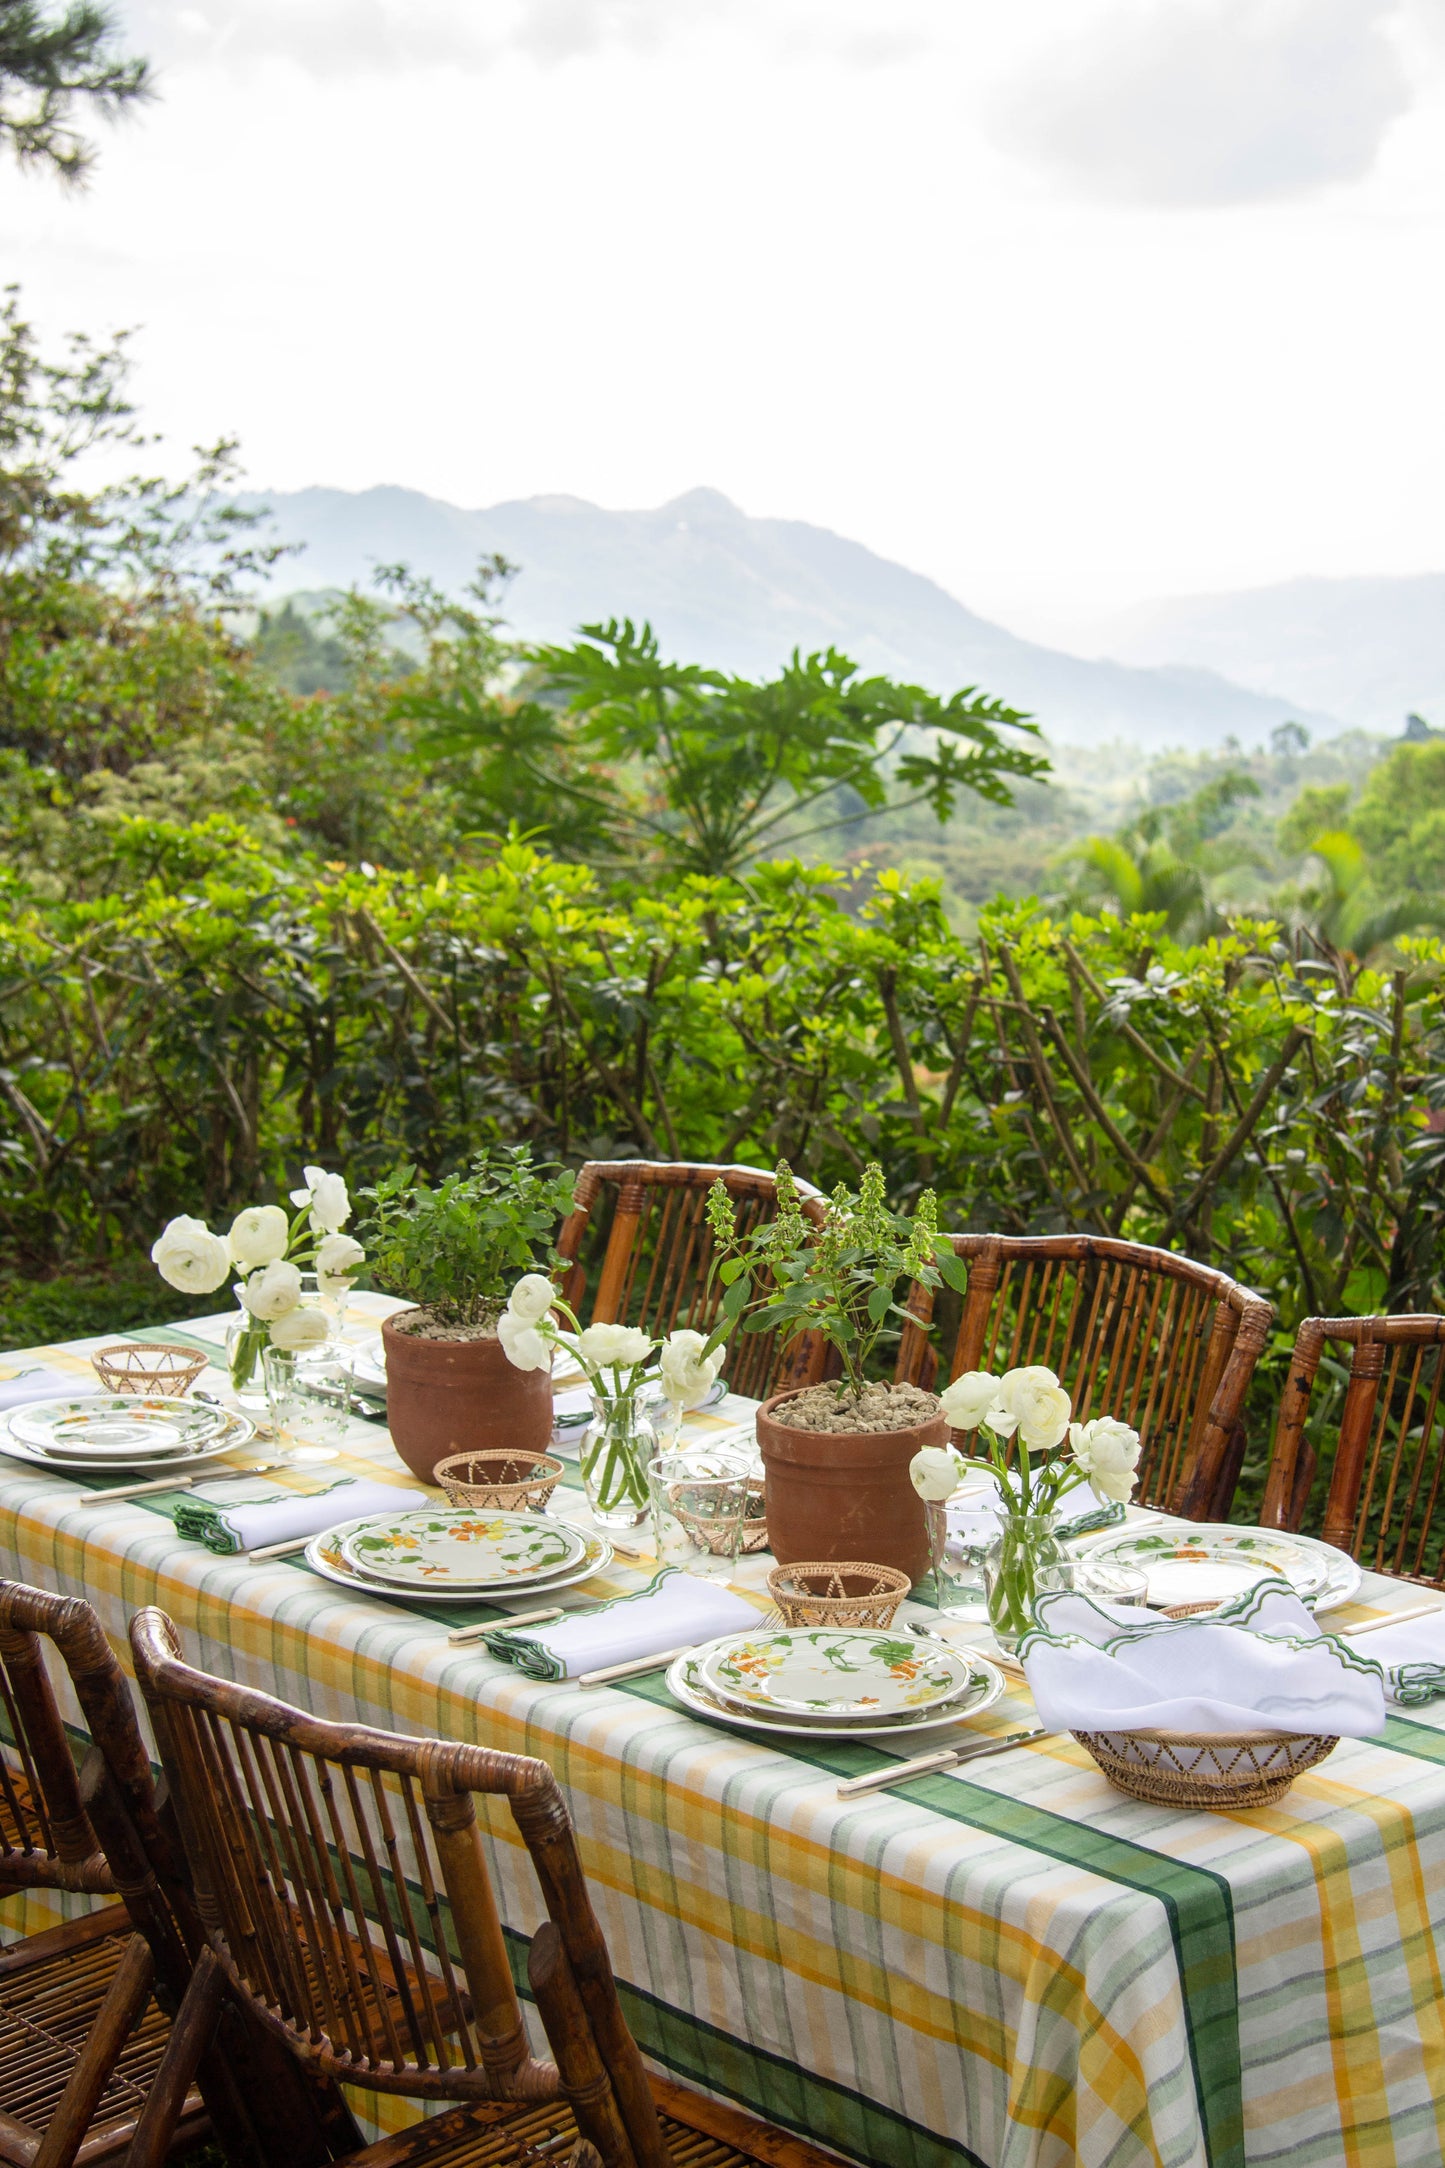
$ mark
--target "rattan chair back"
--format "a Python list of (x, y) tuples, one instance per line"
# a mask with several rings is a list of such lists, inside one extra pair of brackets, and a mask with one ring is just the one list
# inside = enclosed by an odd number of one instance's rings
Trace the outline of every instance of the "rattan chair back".
[[(185, 1665), (170, 1620), (149, 1608), (131, 1623), (136, 1666), (175, 1803), (207, 1941), (233, 1988), (304, 2064), (332, 2079), (429, 2100), (536, 2100), (558, 2096), (558, 2068), (531, 2055), (487, 1867), (476, 1797), (502, 1799), (529, 1852), (558, 1941), (542, 2013), (565, 2077), (579, 2047), (603, 2068), (577, 2118), (609, 2163), (666, 2168), (668, 2160), (641, 2060), (622, 2017), (606, 1947), (591, 1907), (566, 1806), (546, 1763), (485, 1749), (331, 1723)], [(586, 2010), (559, 2043), (554, 2027), (558, 1997), (569, 1995)]]
[[(721, 1178), (734, 1202), (739, 1233), (745, 1235), (777, 1217), (776, 1179), (772, 1173), (751, 1167), (684, 1162), (587, 1162), (577, 1178), (574, 1209), (561, 1230), (558, 1246), (569, 1267), (562, 1293), (584, 1322), (623, 1322), (662, 1336), (679, 1326), (707, 1332), (714, 1322), (724, 1289), (709, 1271), (715, 1248), (704, 1210), (708, 1190)], [(780, 1348), (776, 1334), (738, 1332), (728, 1350), (724, 1367), (732, 1391), (758, 1398), (822, 1377), (826, 1345), (811, 1332)], [(821, 1226), (825, 1200), (811, 1185), (798, 1182), (805, 1216)]]
[(1327, 1358), (1344, 1370), (1343, 1400), (1323, 1508), (1322, 1536), (1375, 1571), (1445, 1586), (1445, 1410), (1441, 1404), (1445, 1375), (1445, 1317), (1427, 1313), (1307, 1320), (1300, 1326), (1276, 1422), (1261, 1519), (1265, 1525), (1294, 1529), (1302, 1527), (1325, 1453), (1319, 1373)]
[[(1108, 1414), (1137, 1428), (1143, 1441), (1138, 1500), (1202, 1519), (1222, 1519), (1228, 1512), (1243, 1453), (1242, 1411), (1249, 1382), (1273, 1316), (1271, 1304), (1225, 1275), (1174, 1253), (1117, 1239), (1073, 1234), (1030, 1237), (964, 1234), (951, 1237), (970, 1274), (951, 1354), (944, 1358), (948, 1380), (975, 1368), (996, 1373), (1034, 1363), (1053, 1369), (1073, 1399), (1076, 1421)], [(903, 1330), (896, 1373), (900, 1379), (931, 1386), (942, 1369), (925, 1333), (934, 1311), (931, 1292), (915, 1285), (906, 1303), (916, 1322)]]

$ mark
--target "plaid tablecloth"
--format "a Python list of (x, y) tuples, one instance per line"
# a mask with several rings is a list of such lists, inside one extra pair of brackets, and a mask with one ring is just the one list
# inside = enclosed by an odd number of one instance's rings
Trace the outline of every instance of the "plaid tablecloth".
[[(143, 1603), (165, 1606), (192, 1661), (330, 1716), (544, 1756), (566, 1789), (631, 2023), (646, 2052), (669, 2071), (867, 2162), (907, 2168), (1102, 2168), (1437, 2164), (1445, 2157), (1445, 2013), (1437, 1930), (1445, 1927), (1445, 1706), (1391, 1719), (1384, 1740), (1344, 1743), (1274, 1808), (1226, 1816), (1151, 1809), (1114, 1793), (1079, 1746), (1058, 1738), (849, 1803), (836, 1798), (837, 1778), (881, 1765), (865, 1743), (774, 1746), (694, 1720), (672, 1704), (659, 1675), (601, 1691), (531, 1680), (445, 1637), (460, 1615), (355, 1598), (292, 1559), (256, 1564), (181, 1542), (155, 1500), (84, 1508), (72, 1482), (0, 1462), (0, 1571), (92, 1600), (127, 1664), (126, 1620)], [(491, 1822), (491, 1859), (519, 1965), (539, 1911), (527, 1863), (502, 1810)], [(344, 1466), (409, 1483), (381, 1428), (356, 1424)], [(0, 1358), (0, 1376), (37, 1359), (80, 1373), (91, 1342)], [(1029, 1722), (1032, 1705), (1019, 1687), (981, 1721), (1002, 1732)], [(1356, 1612), (1405, 1607), (1411, 1592), (1371, 1577)], [(639, 1585), (640, 1572), (617, 1566), (605, 1592)], [(745, 1406), (724, 1404), (710, 1422), (734, 1421)]]

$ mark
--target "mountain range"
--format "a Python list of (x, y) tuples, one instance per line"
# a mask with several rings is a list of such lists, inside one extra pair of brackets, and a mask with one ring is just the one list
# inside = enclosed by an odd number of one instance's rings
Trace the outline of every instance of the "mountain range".
[(272, 509), (275, 538), (305, 545), (304, 555), (282, 559), (273, 576), (273, 592), (369, 586), (379, 563), (405, 562), (449, 591), (459, 592), (483, 554), (499, 551), (520, 568), (504, 602), (509, 625), (527, 639), (565, 640), (582, 624), (617, 617), (651, 620), (666, 654), (752, 676), (774, 672), (793, 650), (837, 647), (866, 669), (947, 692), (972, 684), (1033, 715), (1053, 742), (1091, 747), (1122, 740), (1147, 752), (1174, 746), (1211, 749), (1231, 738), (1254, 747), (1286, 720), (1302, 721), (1317, 735), (1330, 735), (1341, 722), (1321, 671), (1306, 700), (1297, 688), (1238, 682), (1210, 663), (1088, 659), (1024, 639), (974, 613), (933, 581), (821, 527), (798, 521), (749, 517), (716, 491), (698, 488), (654, 510), (607, 510), (570, 496), (545, 495), (471, 511), (402, 487), (380, 486), (357, 492), (321, 487), (248, 496), (243, 503)]
[(1184, 663), (1219, 672), (1256, 692), (1328, 709), (1349, 724), (1396, 734), (1407, 711), (1418, 712), (1437, 727), (1445, 726), (1445, 573), (1401, 577), (1304, 578), (1243, 592), (1177, 598), (1145, 603), (1096, 627), (1088, 644), (1120, 660), (1145, 667)]

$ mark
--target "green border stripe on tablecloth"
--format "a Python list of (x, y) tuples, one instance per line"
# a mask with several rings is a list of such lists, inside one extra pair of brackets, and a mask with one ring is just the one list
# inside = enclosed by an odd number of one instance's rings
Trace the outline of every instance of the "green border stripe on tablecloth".
[(1391, 1715), (1387, 1717), (1382, 1743), (1397, 1751), (1439, 1766), (1445, 1766), (1445, 1732), (1401, 1717)]
[[(1033, 1805), (999, 1795), (954, 1774), (916, 1778), (892, 1790), (949, 1820), (1016, 1844), (1155, 1898), (1165, 1909), (1175, 1947), (1190, 2056), (1211, 2168), (1244, 2168), (1241, 2058), (1232, 1895), (1226, 1878)], [(885, 1767), (891, 1757), (870, 1746), (790, 1740), (778, 1750), (812, 1768), (843, 1778)], [(673, 1706), (664, 1679), (654, 1676), (623, 1683), (620, 1689), (661, 1706)]]

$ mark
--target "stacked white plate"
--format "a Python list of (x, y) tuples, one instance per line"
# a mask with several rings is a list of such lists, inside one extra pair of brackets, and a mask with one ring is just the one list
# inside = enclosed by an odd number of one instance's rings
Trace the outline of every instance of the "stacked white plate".
[(1350, 1602), (1361, 1586), (1362, 1568), (1345, 1552), (1312, 1538), (1290, 1532), (1230, 1524), (1180, 1523), (1119, 1528), (1079, 1546), (1079, 1556), (1136, 1567), (1147, 1575), (1149, 1604), (1157, 1608), (1222, 1602), (1242, 1594), (1268, 1576), (1281, 1576), (1292, 1586), (1299, 1598), (1318, 1614)]
[(955, 1724), (991, 1705), (1005, 1689), (1003, 1673), (976, 1652), (894, 1628), (779, 1628), (731, 1635), (677, 1659), (667, 1673), (669, 1688), (684, 1706), (715, 1721), (797, 1737), (870, 1738), (893, 1737)]
[(0, 1451), (10, 1457), (65, 1473), (96, 1473), (106, 1471), (181, 1472), (200, 1466), (244, 1444), (254, 1435), (254, 1425), (241, 1413), (210, 1403), (181, 1398), (91, 1395), (33, 1403), (12, 1412), (0, 1434)]
[(403, 1601), (479, 1604), (520, 1595), (542, 1596), (602, 1572), (614, 1554), (606, 1540), (545, 1515), (495, 1512), (477, 1508), (427, 1509), (396, 1515), (373, 1516), (341, 1524), (314, 1539), (305, 1556), (323, 1576), (350, 1588)]

